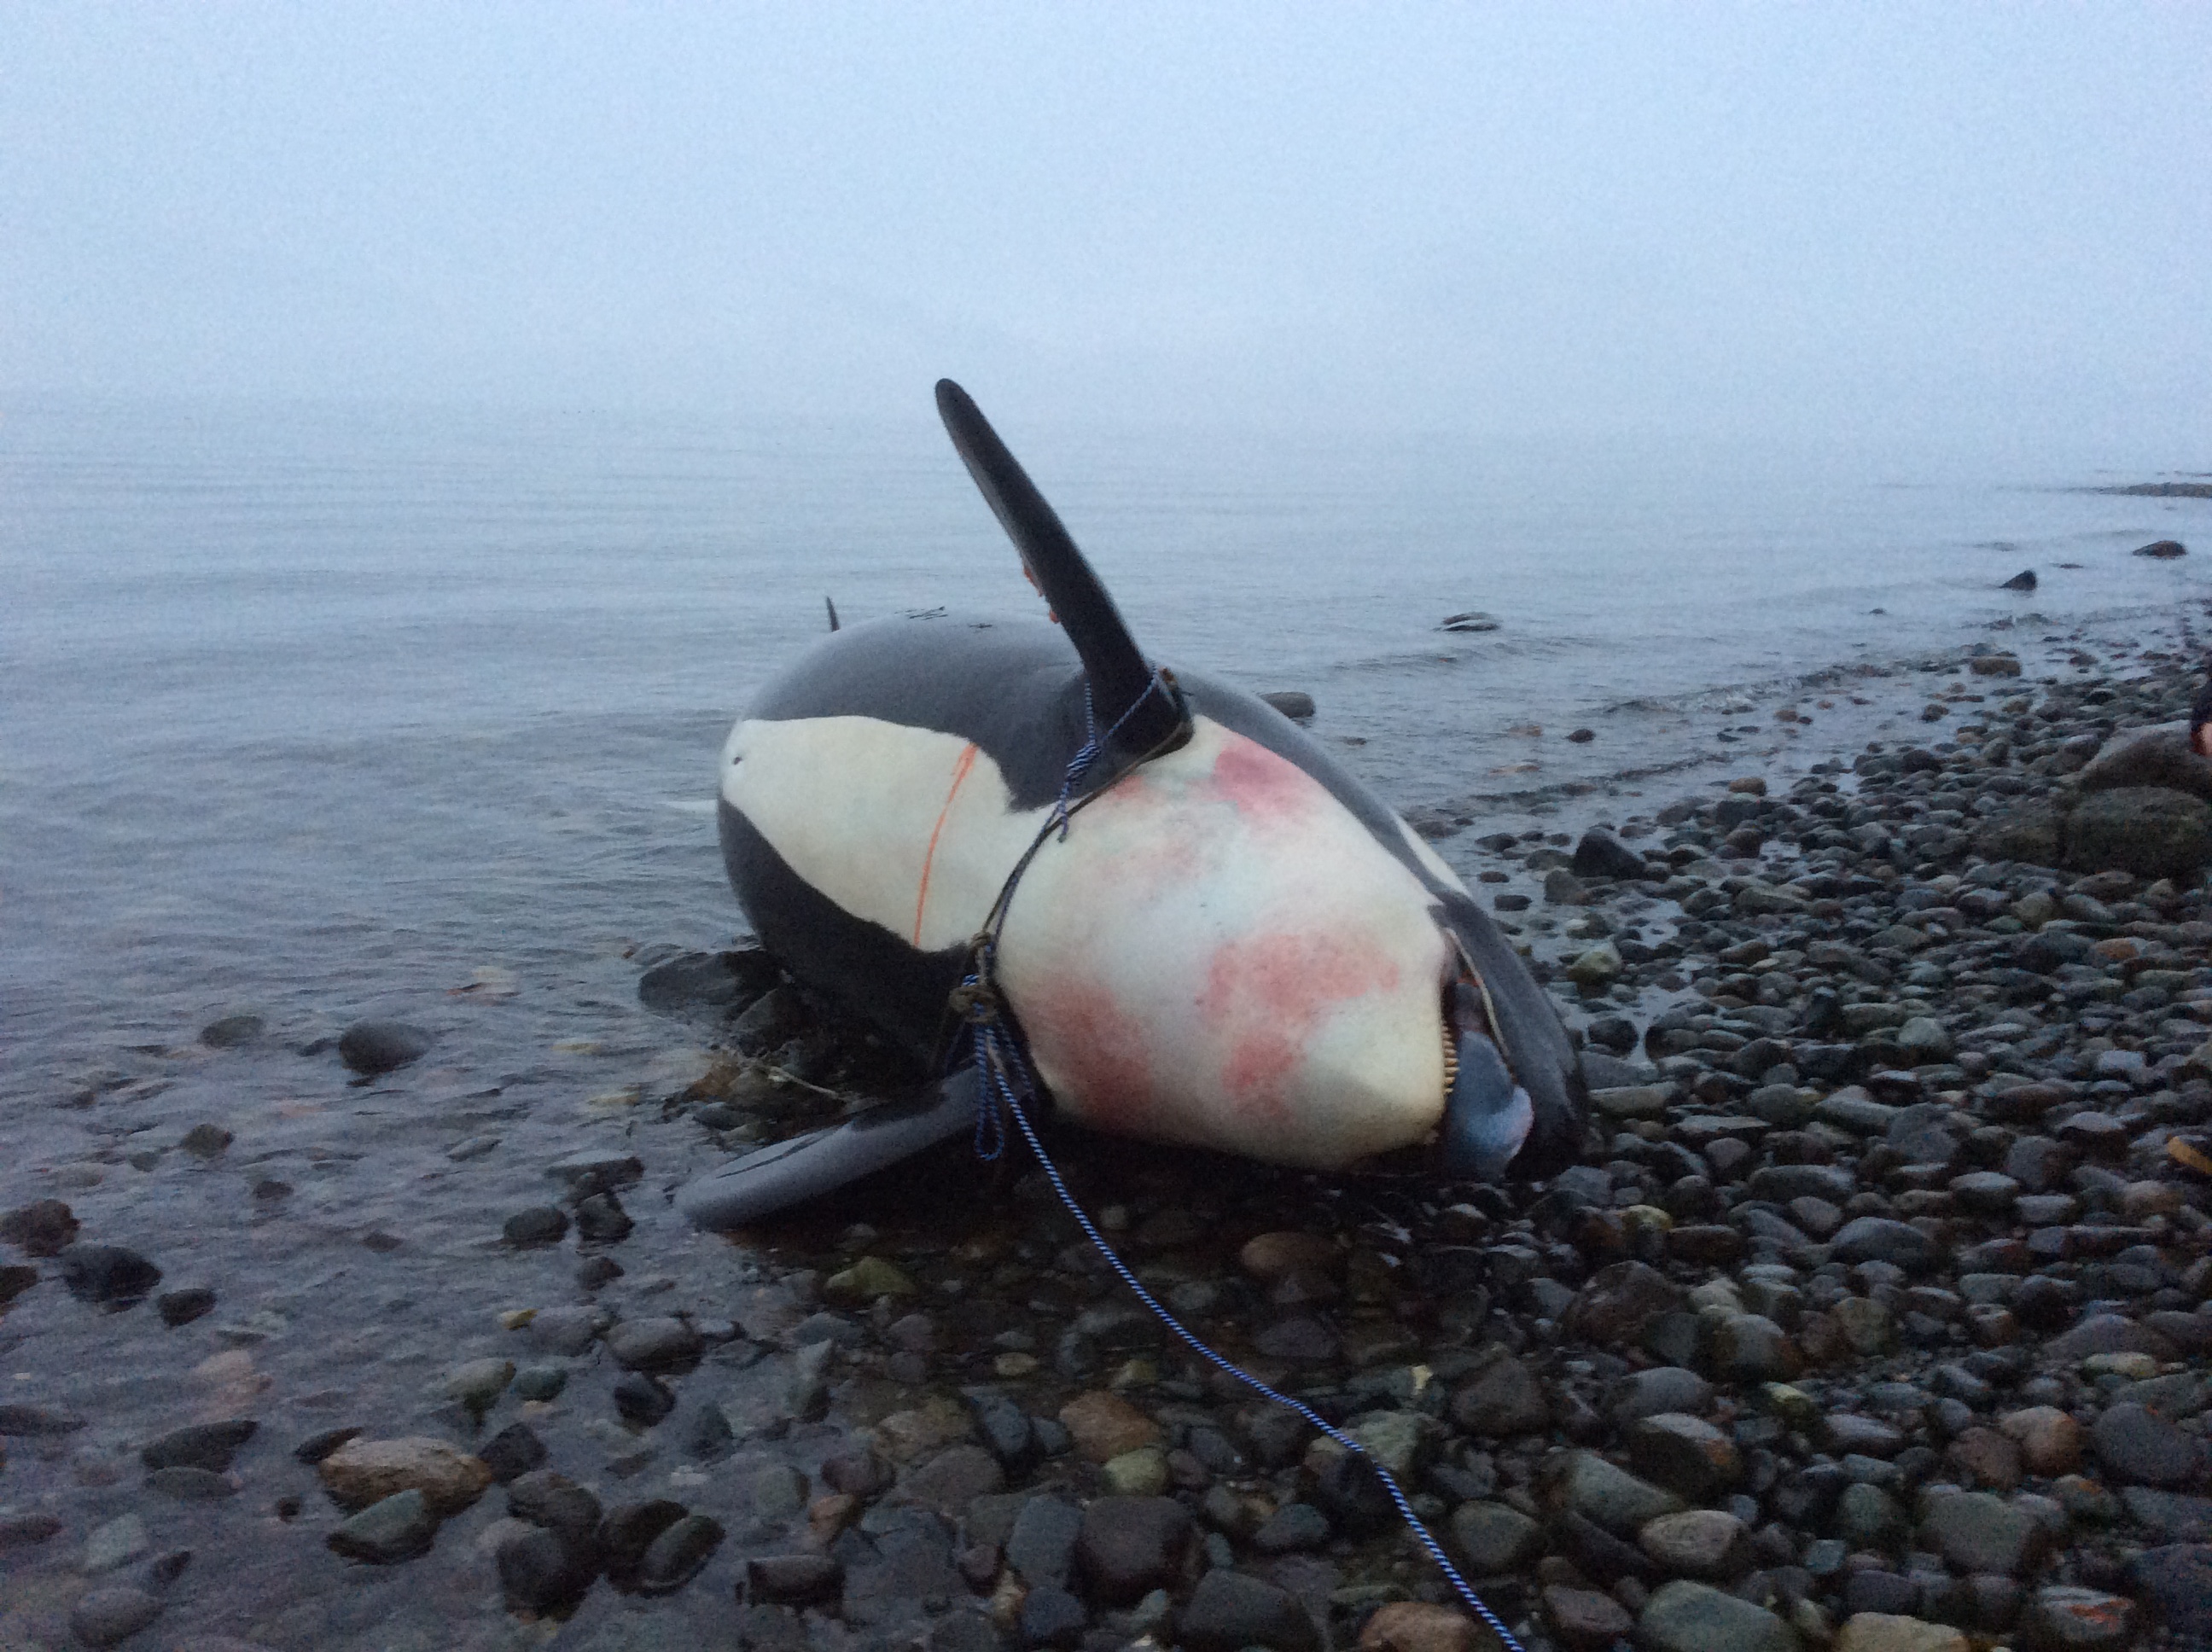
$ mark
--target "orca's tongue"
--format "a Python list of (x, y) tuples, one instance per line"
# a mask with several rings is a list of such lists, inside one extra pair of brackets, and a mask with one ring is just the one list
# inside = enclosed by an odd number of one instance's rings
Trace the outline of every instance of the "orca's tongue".
[(1534, 1103), (1526, 1090), (1517, 1084), (1497, 1044), (1481, 1029), (1486, 1019), (1475, 989), (1463, 982), (1455, 987), (1455, 1024), (1460, 1030), (1456, 1046), (1456, 1074), (1447, 1101), (1442, 1133), (1442, 1165), (1449, 1176), (1485, 1181), (1498, 1180), (1528, 1139), (1534, 1122)]

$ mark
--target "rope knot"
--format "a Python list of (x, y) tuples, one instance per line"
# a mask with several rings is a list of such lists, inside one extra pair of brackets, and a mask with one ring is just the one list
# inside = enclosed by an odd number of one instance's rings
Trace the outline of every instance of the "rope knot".
[(948, 996), (948, 1009), (964, 1023), (980, 1027), (995, 1024), (1001, 1019), (1002, 1000), (996, 991), (976, 976), (970, 975)]

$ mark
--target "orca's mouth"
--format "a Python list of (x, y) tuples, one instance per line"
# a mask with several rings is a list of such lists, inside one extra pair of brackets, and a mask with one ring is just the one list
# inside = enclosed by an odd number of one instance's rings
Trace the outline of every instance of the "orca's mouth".
[(1494, 1181), (1501, 1177), (1528, 1139), (1535, 1122), (1534, 1102), (1511, 1070), (1486, 987), (1471, 964), (1462, 957), (1457, 972), (1443, 989), (1442, 1016), (1444, 1075), (1442, 1121), (1437, 1151), (1443, 1173), (1456, 1179)]

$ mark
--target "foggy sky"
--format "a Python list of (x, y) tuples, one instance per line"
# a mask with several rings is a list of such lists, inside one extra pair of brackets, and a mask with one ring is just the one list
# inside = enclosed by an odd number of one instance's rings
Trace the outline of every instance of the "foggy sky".
[(926, 414), (929, 381), (950, 372), (1017, 415), (1490, 431), (1672, 429), (1966, 440), (2019, 431), (2212, 464), (2212, 7), (1304, 5), (243, 6), (33, 6), (0, 0), (0, 400), (38, 394), (240, 396), (702, 408), (775, 416)]

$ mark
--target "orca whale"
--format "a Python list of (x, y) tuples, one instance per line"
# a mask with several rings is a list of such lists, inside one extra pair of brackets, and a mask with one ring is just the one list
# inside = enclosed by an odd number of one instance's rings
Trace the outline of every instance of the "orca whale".
[(1320, 744), (1256, 695), (1200, 672), (1158, 668), (1146, 657), (1064, 525), (965, 392), (947, 380), (936, 391), (947, 432), (1050, 609), (1051, 623), (980, 622), (941, 615), (847, 625), (826, 636), (763, 689), (722, 751), (717, 817), (727, 873), (759, 941), (793, 977), (841, 1001), (943, 1077), (916, 1096), (738, 1157), (679, 1191), (678, 1205), (702, 1226), (738, 1227), (878, 1170), (969, 1129), (988, 1102), (953, 998), (975, 969), (978, 933), (994, 924), (996, 994), (1054, 1116), (1103, 1131), (1321, 1170), (1419, 1167), (1443, 1179), (1540, 1178), (1574, 1161), (1583, 1145), (1588, 1097), (1576, 1054), (1554, 1008), (1449, 865)]

